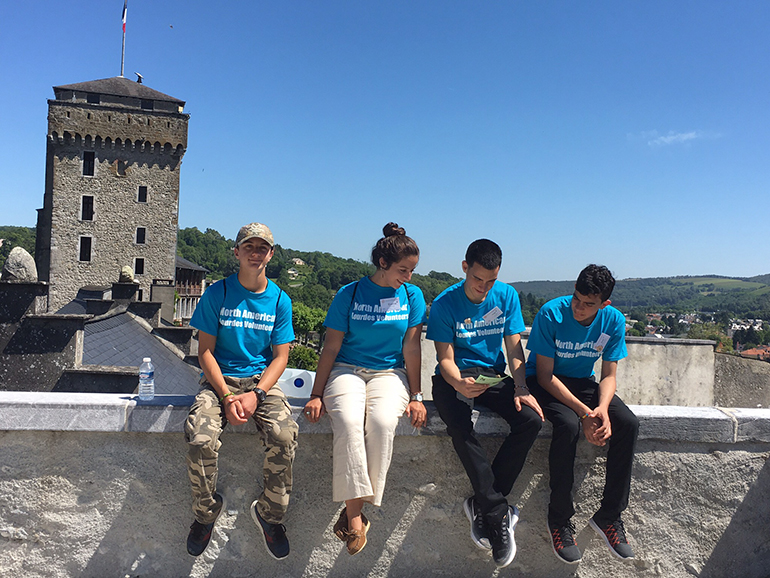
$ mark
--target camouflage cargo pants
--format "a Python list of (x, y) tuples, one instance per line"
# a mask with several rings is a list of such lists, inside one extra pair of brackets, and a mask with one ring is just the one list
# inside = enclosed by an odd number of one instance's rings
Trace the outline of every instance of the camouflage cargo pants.
[[(297, 444), (298, 426), (292, 418), (290, 407), (280, 387), (275, 385), (269, 391), (265, 402), (259, 404), (253, 416), (263, 444), (266, 450), (263, 468), (263, 491), (258, 500), (257, 509), (263, 519), (271, 523), (281, 523), (286, 512), (292, 487), (292, 465)], [(218, 467), (218, 455), (221, 445), (220, 436), (227, 423), (223, 407), (219, 401), (216, 393), (204, 377), (201, 381), (202, 388), (198, 394), (185, 423), (185, 434), (188, 445), (187, 463), (193, 496), (193, 510), (196, 520), (205, 524), (212, 522), (218, 515), (221, 503), (215, 501)], [(231, 392), (238, 394), (254, 390), (258, 384), (259, 376), (251, 378), (235, 378), (225, 375), (225, 380)]]

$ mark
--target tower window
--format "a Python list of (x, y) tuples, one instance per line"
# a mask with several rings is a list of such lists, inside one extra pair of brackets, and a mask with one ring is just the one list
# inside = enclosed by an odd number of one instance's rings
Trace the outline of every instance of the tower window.
[(137, 291), (136, 295), (137, 301), (143, 301), (143, 289), (139, 288)]
[(134, 271), (135, 275), (139, 275), (144, 274), (145, 263), (145, 259), (143, 258), (135, 258)]
[(92, 221), (94, 214), (94, 197), (89, 195), (82, 196), (81, 209), (81, 220), (86, 221)]
[(146, 240), (146, 228), (144, 227), (139, 227), (136, 229), (136, 233), (135, 240), (136, 244), (141, 244), (141, 245), (145, 244)]
[(88, 93), (86, 99), (88, 103), (95, 104), (100, 104), (100, 95), (98, 94), (92, 93)]
[(83, 156), (83, 176), (94, 176), (95, 168), (95, 152), (91, 151), (84, 151)]
[(137, 202), (144, 203), (146, 203), (148, 195), (147, 186), (139, 186), (138, 189)]
[(118, 160), (117, 162), (116, 160), (117, 168), (117, 174), (120, 176), (125, 176), (126, 172), (127, 162), (122, 160)]
[(79, 240), (79, 261), (84, 262), (90, 262), (92, 257), (92, 237), (88, 236), (81, 236)]
[(141, 108), (147, 110), (153, 110), (154, 108), (154, 101), (151, 99), (141, 99)]

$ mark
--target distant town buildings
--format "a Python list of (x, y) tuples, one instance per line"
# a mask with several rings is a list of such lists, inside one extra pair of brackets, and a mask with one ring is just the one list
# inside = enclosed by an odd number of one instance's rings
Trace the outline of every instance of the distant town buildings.
[(194, 311), (206, 287), (206, 275), (209, 270), (181, 257), (177, 256), (176, 261), (175, 292), (174, 322), (183, 325), (188, 325)]

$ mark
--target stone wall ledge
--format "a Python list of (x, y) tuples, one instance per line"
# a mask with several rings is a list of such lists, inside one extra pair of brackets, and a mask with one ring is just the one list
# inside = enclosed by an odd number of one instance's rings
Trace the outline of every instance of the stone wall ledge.
[[(136, 395), (124, 394), (41, 392), (0, 392), (0, 430), (74, 431), (168, 433), (181, 432), (193, 397), (176, 395), (158, 395), (150, 402), (140, 401)], [(770, 409), (630, 405), (640, 421), (640, 439), (681, 442), (733, 444), (747, 442), (770, 442)], [(426, 402), (429, 414), (428, 425), (420, 430), (413, 428), (406, 417), (402, 417), (396, 435), (416, 436), (421, 435), (446, 435), (444, 425), (431, 402)], [(500, 418), (485, 409), (473, 412), (477, 432), (482, 435), (501, 436), (508, 432), (507, 424)], [(300, 432), (307, 434), (331, 434), (330, 420), (324, 418), (317, 424), (309, 424), (301, 414), (305, 399), (291, 399), (293, 414), (300, 426)], [(252, 423), (230, 429), (235, 433), (256, 433)], [(541, 431), (541, 437), (549, 437), (551, 430), (547, 421)]]

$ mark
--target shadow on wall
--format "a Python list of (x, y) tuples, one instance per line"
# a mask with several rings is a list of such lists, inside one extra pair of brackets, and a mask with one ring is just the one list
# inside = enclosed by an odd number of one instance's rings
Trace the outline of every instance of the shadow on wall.
[(46, 318), (25, 318), (11, 338), (2, 353), (9, 355), (25, 355), (60, 353), (65, 351), (79, 330), (82, 330), (82, 322), (75, 324), (68, 320), (62, 320)]
[[(72, 534), (53, 539), (60, 542), (57, 556), (44, 556), (46, 565), (71, 550), (63, 545), (83, 541), (90, 546), (82, 550), (80, 560), (58, 559), (67, 576), (179, 576), (202, 577), (239, 576), (301, 576), (329, 578), (435, 575), (454, 576), (459, 567), (466, 578), (494, 576), (495, 568), (489, 553), (473, 547), (461, 503), (471, 488), (447, 437), (397, 437), (389, 481), (382, 508), (366, 507), (372, 525), (367, 546), (358, 556), (350, 557), (331, 531), (341, 506), (331, 500), (331, 435), (320, 435), (299, 446), (294, 470), (295, 484), (286, 525), (293, 552), (288, 560), (279, 563), (268, 556), (248, 508), (259, 492), (263, 452), (257, 435), (225, 435), (220, 457), (219, 488), (227, 500), (227, 510), (217, 523), (208, 551), (194, 559), (185, 552), (185, 541), (191, 520), (190, 493), (184, 462), (186, 447), (182, 435), (137, 436), (127, 450), (124, 435), (95, 434), (91, 441), (101, 449), (95, 456), (77, 441), (83, 436), (65, 434), (60, 452), (38, 472), (61, 471), (76, 492), (73, 502), (56, 508), (57, 497), (51, 496), (51, 507), (71, 521), (83, 518), (82, 523), (69, 524)], [(519, 550), (526, 553), (511, 566), (517, 572), (553, 577), (573, 575), (573, 570), (554, 559), (545, 531), (547, 476), (542, 473), (542, 464), (529, 459), (510, 497), (523, 509), (517, 536)], [(599, 453), (592, 449), (580, 453), (577, 481), (581, 483)], [(484, 438), (482, 443), (490, 454), (497, 452), (501, 439)], [(78, 474), (64, 467), (72, 458), (85, 466)], [(602, 547), (596, 544), (589, 549), (606, 558)], [(541, 456), (548, 442), (538, 441)], [(588, 507), (593, 511), (597, 505), (595, 496)]]
[(700, 574), (704, 578), (721, 578), (733, 575), (740, 569), (740, 575), (747, 577), (767, 577), (770, 573), (770, 460), (767, 461), (735, 513)]

